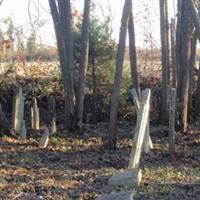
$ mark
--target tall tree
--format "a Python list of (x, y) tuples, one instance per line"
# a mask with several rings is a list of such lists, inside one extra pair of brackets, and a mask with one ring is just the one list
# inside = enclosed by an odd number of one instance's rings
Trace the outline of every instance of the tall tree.
[(191, 41), (192, 25), (191, 10), (187, 8), (189, 8), (189, 1), (182, 1), (182, 4), (180, 4), (180, 18), (178, 22), (179, 24), (179, 29), (178, 31), (182, 34), (177, 34), (177, 37), (178, 35), (180, 41), (177, 45), (177, 53), (179, 56), (179, 70), (178, 89), (179, 99), (180, 103), (181, 123), (182, 131), (186, 133), (188, 126), (188, 114), (189, 94), (190, 73), (190, 69), (191, 47)]
[(137, 62), (136, 48), (135, 39), (135, 33), (134, 20), (132, 10), (129, 17), (128, 29), (129, 33), (129, 50), (130, 56), (131, 72), (132, 82), (133, 86), (136, 90), (138, 95), (140, 95), (140, 90), (138, 77)]
[(118, 47), (116, 61), (115, 77), (114, 81), (112, 94), (111, 101), (110, 121), (109, 122), (109, 144), (111, 148), (115, 149), (116, 147), (116, 128), (117, 116), (119, 101), (120, 86), (122, 77), (122, 71), (124, 59), (124, 55), (126, 43), (127, 30), (128, 26), (128, 21), (132, 8), (132, 0), (125, 0), (122, 17), (121, 22), (121, 26), (120, 30)]
[(77, 89), (76, 104), (76, 124), (80, 130), (81, 128), (82, 130), (83, 111), (84, 105), (84, 92), (86, 75), (88, 63), (88, 59), (89, 43), (89, 34), (90, 18), (89, 20), (90, 12), (90, 5), (91, 1), (89, 0), (85, 0), (84, 5), (84, 11), (82, 28), (81, 49), (81, 56), (79, 72), (78, 85)]
[(73, 81), (74, 83), (73, 76), (74, 67), (73, 64), (73, 36), (72, 23), (71, 4), (69, 0), (49, 0), (49, 4), (56, 34), (57, 44), (59, 55), (61, 69), (64, 88), (65, 108), (65, 113), (66, 127), (68, 128), (72, 128), (74, 116), (74, 86)]
[(177, 70), (176, 55), (176, 22), (174, 18), (171, 19), (170, 30), (170, 34), (171, 38), (170, 36), (171, 42), (171, 59), (172, 75), (172, 85), (175, 89), (177, 86), (178, 73)]
[(168, 1), (166, 0), (160, 0), (160, 26), (161, 40), (162, 58), (162, 96), (161, 115), (161, 120), (164, 124), (166, 122), (167, 118), (167, 106), (168, 94), (169, 76), (169, 35), (168, 30)]

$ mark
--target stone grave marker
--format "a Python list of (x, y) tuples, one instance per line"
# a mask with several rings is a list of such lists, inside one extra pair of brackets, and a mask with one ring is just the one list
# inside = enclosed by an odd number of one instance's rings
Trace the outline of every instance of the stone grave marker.
[(46, 148), (48, 144), (49, 138), (49, 130), (50, 129), (46, 128), (45, 127), (44, 132), (39, 142), (39, 148)]

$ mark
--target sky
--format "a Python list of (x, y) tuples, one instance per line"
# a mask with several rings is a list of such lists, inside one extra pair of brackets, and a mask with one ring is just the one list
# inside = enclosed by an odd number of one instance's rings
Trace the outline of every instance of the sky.
[[(133, 0), (133, 10), (135, 21), (136, 43), (137, 46), (144, 47), (151, 45), (147, 42), (147, 38), (151, 38), (152, 42), (155, 46), (159, 46), (160, 41), (159, 10), (159, 0)], [(27, 35), (31, 29), (29, 21), (28, 12), (28, 0), (4, 0), (4, 1), (0, 8), (0, 27), (3, 28), (2, 18), (3, 19), (11, 16), (14, 22), (15, 26), (25, 26)], [(37, 16), (38, 19), (46, 21), (44, 27), (37, 31), (40, 36), (41, 40), (43, 44), (52, 45), (56, 44), (52, 21), (49, 10), (48, 0), (32, 0), (36, 2), (40, 2), (39, 12), (39, 16), (34, 4), (31, 5), (31, 9), (32, 17)], [(120, 24), (124, 0), (93, 0), (102, 6), (103, 10), (106, 12), (109, 4), (112, 11), (113, 21), (112, 25), (113, 31), (113, 37), (117, 42), (119, 35)], [(176, 0), (169, 0), (169, 17), (175, 17), (174, 5), (176, 4)], [(81, 11), (83, 10), (83, 0), (74, 0), (74, 7)], [(102, 17), (102, 12), (100, 9), (96, 12), (99, 17)]]

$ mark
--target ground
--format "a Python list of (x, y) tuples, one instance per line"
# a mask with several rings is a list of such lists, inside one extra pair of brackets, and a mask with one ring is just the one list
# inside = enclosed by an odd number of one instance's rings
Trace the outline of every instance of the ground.
[[(90, 126), (86, 127), (83, 135), (79, 135), (61, 130), (58, 134), (51, 136), (47, 149), (38, 149), (38, 143), (39, 137), (30, 134), (29, 140), (23, 142), (7, 137), (0, 138), (0, 199), (5, 200), (27, 200), (50, 199), (58, 200), (65, 199), (83, 200), (95, 199), (100, 195), (115, 192), (107, 187), (107, 182), (110, 176), (119, 170), (127, 168), (132, 141), (130, 132), (132, 127), (124, 125), (118, 127), (118, 147), (116, 151), (109, 150), (104, 144), (107, 136), (107, 124), (100, 124), (96, 127)], [(151, 127), (151, 133), (154, 144), (154, 148), (149, 155), (142, 155), (141, 164), (143, 175), (141, 186), (133, 188), (123, 188), (123, 190), (134, 190), (136, 199), (200, 199), (200, 131), (194, 129), (186, 134), (178, 133), (176, 146), (177, 154), (171, 157), (168, 151), (168, 143), (167, 132), (159, 128)], [(118, 187), (117, 191), (122, 190)]]

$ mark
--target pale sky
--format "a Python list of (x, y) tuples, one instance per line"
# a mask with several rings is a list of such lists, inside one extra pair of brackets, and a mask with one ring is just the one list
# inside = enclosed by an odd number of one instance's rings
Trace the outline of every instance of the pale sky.
[[(148, 45), (145, 40), (146, 37), (148, 37), (151, 32), (151, 36), (154, 41), (156, 46), (159, 46), (159, 36), (160, 32), (159, 21), (159, 0), (133, 0), (134, 11), (136, 35), (136, 45), (142, 47)], [(0, 25), (2, 28), (2, 24), (1, 19), (11, 16), (13, 19), (15, 26), (21, 26), (21, 25), (25, 26), (30, 30), (29, 20), (28, 13), (28, 0), (4, 0), (4, 1), (0, 8)], [(34, 0), (35, 2), (40, 1), (41, 6), (40, 9), (40, 14), (39, 18), (47, 21), (45, 25), (39, 32), (39, 36), (40, 34), (43, 43), (49, 45), (55, 44), (55, 39), (52, 21), (51, 17), (49, 13), (49, 9), (48, 0)], [(113, 20), (113, 38), (118, 39), (121, 18), (124, 0), (94, 0), (97, 2), (103, 7), (105, 12), (109, 2), (112, 10)], [(176, 4), (176, 0), (169, 0), (169, 11), (170, 17), (173, 17), (175, 14), (173, 5)], [(83, 8), (83, 0), (75, 0), (75, 7), (82, 11)], [(31, 12), (33, 15), (37, 15), (34, 5), (31, 5)], [(102, 15), (100, 9), (97, 14), (101, 17)]]

